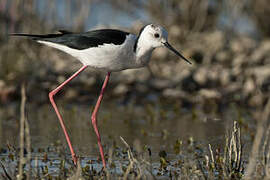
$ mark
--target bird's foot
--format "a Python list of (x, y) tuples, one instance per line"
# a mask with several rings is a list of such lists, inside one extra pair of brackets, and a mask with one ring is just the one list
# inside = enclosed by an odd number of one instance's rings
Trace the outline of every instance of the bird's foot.
[(72, 158), (73, 162), (75, 166), (77, 166), (78, 160), (78, 158), (75, 153), (74, 155), (73, 153)]

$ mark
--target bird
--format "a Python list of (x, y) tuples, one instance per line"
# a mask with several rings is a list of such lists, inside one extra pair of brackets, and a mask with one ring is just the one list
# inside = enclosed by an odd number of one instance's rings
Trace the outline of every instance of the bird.
[(55, 111), (63, 131), (70, 150), (72, 159), (74, 164), (77, 165), (78, 158), (75, 153), (71, 143), (69, 135), (67, 131), (62, 117), (55, 102), (54, 97), (63, 87), (76, 77), (88, 67), (90, 67), (104, 71), (107, 73), (95, 106), (91, 116), (92, 125), (96, 134), (101, 158), (102, 160), (103, 167), (106, 168), (106, 163), (100, 135), (97, 124), (97, 115), (107, 86), (112, 72), (116, 72), (128, 69), (132, 69), (141, 68), (147, 66), (151, 58), (152, 52), (157, 48), (162, 47), (166, 47), (188, 63), (193, 64), (172, 46), (168, 43), (168, 32), (162, 26), (155, 24), (147, 24), (140, 29), (138, 35), (128, 32), (116, 29), (102, 29), (87, 31), (89, 32), (76, 33), (64, 30), (59, 30), (59, 33), (51, 34), (45, 34), (41, 35), (20, 33), (9, 34), (13, 36), (24, 36), (38, 42), (65, 52), (81, 62), (83, 66), (79, 69), (70, 77), (49, 93), (49, 99)]

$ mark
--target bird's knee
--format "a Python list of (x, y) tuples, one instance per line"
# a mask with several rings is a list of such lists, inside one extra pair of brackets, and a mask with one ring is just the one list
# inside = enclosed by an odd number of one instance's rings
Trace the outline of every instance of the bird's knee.
[(54, 95), (55, 95), (53, 91), (48, 94), (50, 101), (54, 101), (53, 100)]
[(96, 118), (93, 114), (91, 117), (92, 123), (94, 126), (96, 123)]

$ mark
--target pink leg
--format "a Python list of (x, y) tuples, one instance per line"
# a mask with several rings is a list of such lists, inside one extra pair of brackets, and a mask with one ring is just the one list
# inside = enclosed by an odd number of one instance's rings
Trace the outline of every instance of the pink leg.
[(64, 86), (74, 78), (80, 74), (81, 72), (87, 68), (87, 65), (85, 65), (82, 67), (75, 73), (69, 78), (60, 85), (55, 89), (49, 93), (49, 98), (52, 105), (55, 111), (60, 122), (62, 128), (64, 132), (66, 139), (67, 142), (70, 150), (71, 151), (72, 159), (75, 165), (77, 165), (77, 159), (76, 154), (75, 154), (73, 149), (72, 146), (70, 139), (64, 124), (63, 119), (55, 103), (54, 98), (53, 98), (55, 94), (61, 90)]
[(95, 132), (97, 136), (99, 149), (100, 150), (100, 154), (102, 159), (103, 167), (106, 168), (106, 164), (103, 151), (103, 147), (102, 147), (100, 135), (97, 127), (97, 115), (102, 99), (107, 85), (110, 77), (110, 74), (112, 73), (108, 72), (108, 74), (107, 74), (105, 79), (99, 96), (95, 107), (91, 117), (92, 121), (92, 124), (94, 128)]

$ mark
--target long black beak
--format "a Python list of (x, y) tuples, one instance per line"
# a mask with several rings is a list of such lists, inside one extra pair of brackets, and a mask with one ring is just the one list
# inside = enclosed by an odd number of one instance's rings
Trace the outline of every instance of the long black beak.
[(188, 60), (175, 49), (167, 42), (166, 42), (164, 43), (163, 43), (168, 49), (172, 51), (181, 58), (183, 59), (190, 64), (193, 64)]

